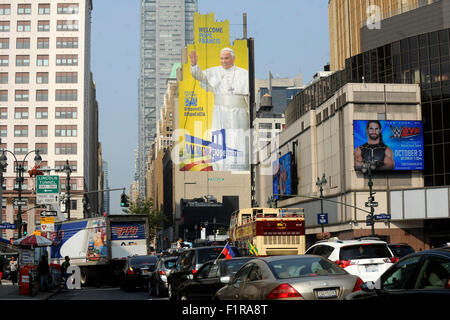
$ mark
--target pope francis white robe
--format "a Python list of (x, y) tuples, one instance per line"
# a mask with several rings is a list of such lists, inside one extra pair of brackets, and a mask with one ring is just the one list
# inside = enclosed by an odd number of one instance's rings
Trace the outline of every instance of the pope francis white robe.
[[(249, 106), (248, 102), (249, 96), (249, 86), (248, 71), (244, 69), (234, 66), (226, 70), (221, 66), (209, 68), (203, 71), (196, 65), (191, 67), (191, 73), (194, 78), (199, 81), (201, 86), (206, 90), (214, 92), (214, 105), (211, 129), (213, 146), (220, 145), (211, 151), (217, 156), (212, 156), (212, 165), (214, 171), (237, 171), (248, 170), (249, 156)], [(225, 135), (225, 142), (223, 139), (223, 132)]]

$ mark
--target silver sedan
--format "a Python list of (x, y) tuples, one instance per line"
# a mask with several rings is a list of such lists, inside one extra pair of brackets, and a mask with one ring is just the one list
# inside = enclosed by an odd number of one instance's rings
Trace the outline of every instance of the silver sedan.
[(299, 300), (344, 299), (348, 294), (361, 289), (362, 280), (358, 277), (350, 274), (331, 261), (320, 256), (310, 255), (296, 255), (294, 256), (279, 256), (263, 257), (252, 260), (243, 265), (228, 284), (217, 292), (215, 298), (219, 300), (254, 300), (277, 299)]

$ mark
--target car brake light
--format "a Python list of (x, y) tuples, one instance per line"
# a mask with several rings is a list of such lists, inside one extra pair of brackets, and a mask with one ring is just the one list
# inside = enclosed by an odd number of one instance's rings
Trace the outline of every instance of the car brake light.
[(135, 274), (135, 273), (132, 267), (129, 267), (126, 272), (126, 274), (131, 275), (131, 274)]
[(282, 284), (281, 284), (274, 289), (268, 294), (267, 299), (278, 299), (289, 298), (302, 297), (293, 287), (286, 283)]
[(192, 273), (193, 275), (197, 273), (198, 270), (194, 269), (193, 268)]
[(391, 257), (390, 260), (392, 263), (395, 263), (399, 261), (399, 258), (397, 257)]
[(350, 264), (351, 266), (351, 261), (349, 260), (338, 260), (337, 259), (336, 264), (342, 268), (345, 268), (349, 266)]
[(362, 290), (361, 287), (362, 284), (364, 283), (362, 279), (358, 277), (357, 278), (357, 279), (354, 287), (352, 291), (353, 292)]
[(161, 275), (165, 275), (167, 273), (164, 271), (159, 271), (160, 276)]

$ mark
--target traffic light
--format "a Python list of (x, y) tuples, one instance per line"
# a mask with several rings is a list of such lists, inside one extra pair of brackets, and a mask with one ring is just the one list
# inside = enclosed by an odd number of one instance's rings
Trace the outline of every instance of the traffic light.
[(121, 196), (121, 204), (120, 202), (121, 207), (129, 207), (128, 198), (126, 194), (124, 193), (122, 193)]
[(26, 236), (27, 234), (27, 223), (25, 222), (23, 222), (22, 225), (23, 232), (23, 236)]

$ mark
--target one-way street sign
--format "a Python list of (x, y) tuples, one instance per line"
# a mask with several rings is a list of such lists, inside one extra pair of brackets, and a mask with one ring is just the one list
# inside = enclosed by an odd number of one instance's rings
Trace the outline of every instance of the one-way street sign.
[(41, 217), (53, 217), (57, 216), (57, 211), (52, 211), (46, 210), (48, 211), (43, 211), (40, 213)]

